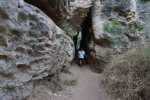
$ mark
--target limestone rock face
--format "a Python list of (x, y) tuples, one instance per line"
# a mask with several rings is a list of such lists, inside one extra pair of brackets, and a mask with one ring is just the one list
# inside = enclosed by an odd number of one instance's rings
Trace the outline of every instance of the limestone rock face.
[(81, 25), (89, 10), (89, 9), (92, 5), (93, 0), (25, 0), (26, 2), (38, 7), (39, 8), (51, 18), (57, 25), (61, 25), (64, 21), (65, 20), (66, 20), (71, 24), (74, 31), (79, 31), (81, 30), (80, 25)]
[(88, 11), (89, 13), (89, 9), (92, 5), (92, 2), (95, 0), (70, 0), (69, 5), (68, 14), (67, 15), (67, 19), (72, 26), (75, 31), (80, 31), (81, 29), (81, 25), (83, 22), (83, 21), (87, 15)]
[(37, 8), (27, 4), (22, 0), (1, 0), (0, 3), (0, 100), (23, 100), (27, 98), (30, 94), (32, 90), (34, 82), (38, 80), (42, 80), (45, 77), (49, 75), (57, 72), (62, 69), (63, 66), (69, 66), (70, 61), (73, 59), (73, 43), (71, 39), (63, 33), (63, 31), (54, 24), (54, 22), (41, 11)]
[(137, 10), (140, 22), (146, 25), (145, 26), (145, 27), (143, 31), (143, 35), (144, 39), (149, 41), (150, 39), (150, 19), (149, 21), (150, 17), (150, 12), (149, 14), (150, 10), (150, 2), (146, 3), (141, 3), (140, 0), (137, 0)]
[[(144, 4), (139, 1), (141, 0), (97, 0), (93, 3), (92, 10), (92, 31), (91, 40), (89, 40), (88, 46), (90, 55), (89, 56), (90, 63), (92, 67), (93, 68), (100, 72), (103, 68), (104, 65), (109, 63), (111, 58), (109, 57), (112, 55), (118, 53), (123, 53), (127, 51), (128, 49), (142, 45), (146, 39), (149, 40), (149, 38), (150, 32), (149, 34), (150, 25), (146, 24), (146, 26), (142, 32), (138, 32), (135, 34), (131, 33), (121, 34), (123, 33), (117, 34), (111, 34), (107, 32), (104, 31), (103, 27), (107, 22), (113, 20), (111, 19), (116, 19), (122, 24), (125, 26), (136, 26), (140, 23), (143, 24), (149, 22), (150, 15), (149, 14), (150, 9), (149, 7), (150, 3), (148, 3)], [(147, 37), (145, 40), (144, 37)]]

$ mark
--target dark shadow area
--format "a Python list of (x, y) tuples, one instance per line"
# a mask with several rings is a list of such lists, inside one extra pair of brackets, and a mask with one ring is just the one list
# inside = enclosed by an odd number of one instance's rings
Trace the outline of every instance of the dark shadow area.
[(73, 38), (75, 49), (78, 47), (76, 47), (77, 45), (77, 41), (79, 33), (78, 31), (78, 34), (75, 36)]
[(87, 16), (84, 20), (81, 26), (82, 29), (80, 33), (79, 31), (78, 33), (73, 39), (75, 47), (75, 57), (77, 60), (78, 56), (78, 45), (77, 47), (78, 43), (78, 38), (79, 40), (78, 34), (79, 36), (81, 32), (81, 38), (82, 36), (80, 43), (80, 48), (84, 48), (83, 49), (86, 53), (87, 55), (87, 44), (89, 40), (90, 42), (90, 32), (89, 31), (91, 27), (91, 18), (90, 11), (87, 15)]
[(87, 39), (89, 32), (90, 34), (89, 30), (91, 26), (91, 18), (90, 11), (87, 15), (87, 16), (84, 20), (81, 26), (82, 28), (82, 32), (81, 30), (82, 35), (82, 39), (80, 45), (80, 47), (84, 49), (86, 53), (87, 49), (87, 42), (89, 39), (88, 37)]

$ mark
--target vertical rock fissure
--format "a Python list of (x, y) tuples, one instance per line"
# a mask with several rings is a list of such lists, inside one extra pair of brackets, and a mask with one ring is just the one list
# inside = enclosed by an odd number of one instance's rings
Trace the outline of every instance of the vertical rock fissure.
[(89, 32), (90, 34), (89, 30), (91, 26), (91, 18), (90, 11), (87, 15), (87, 16), (84, 20), (81, 26), (82, 30), (81, 31), (82, 35), (82, 39), (80, 45), (80, 47), (84, 49), (86, 52), (87, 50), (87, 44), (89, 40)]
[[(81, 25), (81, 29), (82, 28), (80, 32), (78, 32), (78, 33), (73, 39), (75, 47), (76, 53), (78, 52), (76, 51), (80, 48), (83, 48), (88, 55), (88, 46), (87, 46), (90, 40), (91, 34), (90, 36), (91, 32), (90, 33), (91, 25), (91, 16), (89, 11), (87, 14), (87, 17), (86, 17)], [(81, 32), (81, 40), (79, 39), (78, 34), (79, 36)], [(77, 54), (76, 55), (75, 57), (77, 58)], [(80, 43), (77, 42), (81, 41), (80, 42)]]

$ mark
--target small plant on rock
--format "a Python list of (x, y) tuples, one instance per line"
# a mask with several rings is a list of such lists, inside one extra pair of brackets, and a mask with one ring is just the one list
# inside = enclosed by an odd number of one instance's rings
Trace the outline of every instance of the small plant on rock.
[(73, 33), (73, 31), (71, 27), (69, 22), (65, 21), (61, 26), (60, 24), (60, 28), (68, 35), (72, 35), (70, 34)]
[(114, 19), (104, 24), (103, 28), (104, 32), (107, 32), (114, 35), (121, 35), (128, 34), (132, 33), (133, 34), (141, 32), (144, 28), (145, 26), (145, 24), (141, 25), (143, 24), (139, 24), (138, 26), (130, 25), (131, 26), (127, 25), (124, 25), (120, 23), (117, 19)]
[(105, 31), (109, 33), (111, 33), (115, 35), (117, 34), (121, 34), (123, 29), (123, 26), (117, 19), (113, 19), (113, 20), (105, 24), (104, 25), (103, 27), (104, 31)]
[[(130, 25), (124, 25), (116, 19), (114, 19), (104, 24), (103, 28), (104, 32), (108, 33), (112, 36), (111, 39), (111, 47), (115, 48), (113, 47), (116, 47), (117, 49), (120, 44), (125, 46), (119, 48), (118, 51), (120, 48), (120, 53), (127, 50), (128, 50), (128, 46), (130, 41), (128, 40), (130, 40), (137, 36), (137, 34), (140, 34), (143, 29), (144, 29), (146, 24), (134, 23), (133, 25), (133, 23)], [(121, 51), (122, 49), (123, 51)], [(129, 38), (126, 38), (127, 37)]]

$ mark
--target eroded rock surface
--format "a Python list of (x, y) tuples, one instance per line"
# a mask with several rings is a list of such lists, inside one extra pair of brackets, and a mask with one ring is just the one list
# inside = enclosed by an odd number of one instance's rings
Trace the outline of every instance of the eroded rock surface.
[[(149, 34), (150, 36), (149, 29), (150, 25), (146, 23), (146, 27), (140, 32), (135, 33), (131, 33), (121, 34), (123, 33), (117, 34), (112, 34), (104, 31), (103, 27), (106, 22), (110, 21), (113, 19), (117, 19), (122, 25), (127, 26), (135, 26), (149, 22), (150, 14), (149, 16), (150, 7), (150, 3), (146, 3), (146, 4), (140, 2), (140, 0), (97, 0), (93, 3), (92, 12), (92, 30), (91, 41), (90, 39), (88, 44), (89, 52), (89, 57), (90, 63), (93, 69), (96, 69), (96, 71), (101, 72), (104, 66), (110, 62), (112, 58), (110, 56), (114, 54), (118, 54), (126, 52), (129, 49), (134, 48), (143, 44), (144, 44), (145, 41), (149, 40)], [(143, 38), (146, 37), (148, 38)]]
[(70, 23), (74, 31), (80, 31), (81, 29), (80, 25), (81, 25), (89, 10), (89, 9), (92, 5), (92, 2), (95, 0), (24, 0), (27, 2), (33, 5), (38, 7), (39, 8), (50, 17), (51, 17), (52, 20), (58, 25), (60, 25), (66, 20)]
[(65, 20), (67, 16), (66, 17), (68, 6), (68, 0), (24, 0), (24, 1), (37, 7), (50, 17), (57, 25), (59, 25)]
[(50, 18), (37, 8), (33, 6), (27, 4), (22, 0), (1, 0), (0, 3), (0, 100), (23, 100), (27, 98), (30, 94), (32, 90), (34, 82), (38, 80), (42, 80), (45, 77), (62, 69), (63, 66), (69, 66), (69, 64), (73, 57), (73, 43), (71, 39), (63, 33), (63, 31), (59, 28), (52, 22)]

